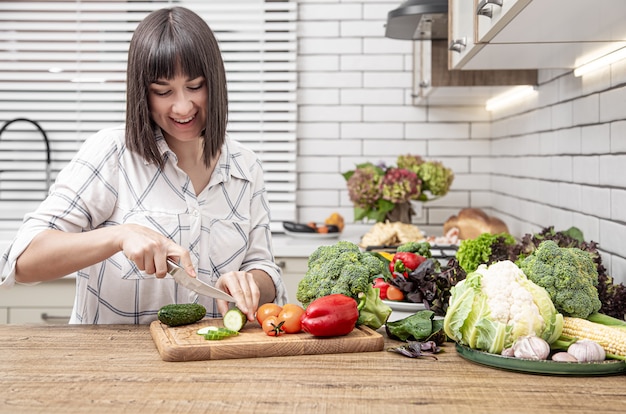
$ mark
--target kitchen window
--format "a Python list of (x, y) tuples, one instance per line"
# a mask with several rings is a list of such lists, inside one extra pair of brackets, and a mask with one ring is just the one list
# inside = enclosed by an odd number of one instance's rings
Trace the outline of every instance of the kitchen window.
[[(227, 73), (230, 104), (228, 133), (233, 138), (249, 146), (261, 157), (265, 171), (266, 186), (273, 216), (273, 229), (278, 231), (280, 222), (295, 217), (296, 171), (296, 0), (258, 0), (102, 1), (74, 0), (36, 2), (24, 1), (0, 2), (0, 126), (19, 117), (34, 121), (44, 130), (49, 142), (51, 179), (70, 160), (86, 137), (103, 128), (123, 123), (125, 114), (125, 76), (128, 45), (134, 29), (140, 20), (155, 9), (176, 5), (187, 7), (201, 15), (213, 29), (222, 49)], [(17, 228), (25, 212), (31, 210), (44, 198), (46, 190), (46, 149), (42, 134), (33, 123), (20, 121), (9, 124), (0, 138), (0, 230)]]

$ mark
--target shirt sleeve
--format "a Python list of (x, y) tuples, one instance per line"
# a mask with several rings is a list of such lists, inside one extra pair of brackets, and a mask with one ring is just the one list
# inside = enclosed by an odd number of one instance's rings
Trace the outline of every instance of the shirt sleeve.
[(36, 235), (47, 229), (54, 229), (70, 232), (80, 232), (96, 228), (110, 216), (115, 204), (117, 189), (117, 163), (119, 148), (115, 134), (108, 130), (104, 130), (88, 138), (68, 165), (59, 173), (46, 198), (34, 212), (26, 214), (24, 220), (15, 237), (0, 259), (0, 286), (7, 287), (14, 285), (15, 268), (16, 260), (28, 246)]
[(272, 279), (274, 283), (276, 291), (276, 297), (275, 302), (282, 305), (288, 302), (287, 290), (282, 279), (281, 270), (274, 260), (271, 229), (270, 226), (270, 212), (264, 180), (261, 162), (258, 158), (251, 169), (253, 192), (250, 209), (251, 215), (251, 226), (248, 251), (241, 270), (248, 271), (252, 269), (257, 269), (265, 271)]

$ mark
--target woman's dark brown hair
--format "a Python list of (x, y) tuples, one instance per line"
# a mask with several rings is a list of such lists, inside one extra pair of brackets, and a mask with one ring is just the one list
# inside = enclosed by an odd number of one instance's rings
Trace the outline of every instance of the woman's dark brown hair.
[(206, 125), (204, 131), (204, 162), (207, 167), (224, 144), (228, 114), (227, 86), (224, 66), (218, 43), (212, 31), (202, 18), (190, 10), (180, 7), (173, 7), (152, 12), (138, 25), (131, 39), (128, 56), (127, 77), (126, 132), (126, 147), (139, 154), (148, 162), (153, 162), (162, 167), (164, 162), (157, 147), (153, 131), (155, 124), (151, 118), (148, 103), (149, 85), (159, 79), (171, 79), (179, 74), (192, 79), (202, 77), (206, 78), (208, 98)]

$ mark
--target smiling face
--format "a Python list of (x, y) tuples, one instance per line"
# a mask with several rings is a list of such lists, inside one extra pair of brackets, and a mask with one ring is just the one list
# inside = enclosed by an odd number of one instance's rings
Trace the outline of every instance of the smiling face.
[(177, 75), (171, 79), (159, 79), (149, 86), (148, 103), (152, 119), (162, 130), (167, 141), (173, 140), (184, 141), (190, 141), (198, 139), (206, 125), (207, 103), (207, 85), (204, 77), (190, 79), (183, 75)]
[[(194, 140), (201, 143), (204, 162), (208, 166), (219, 153), (225, 140), (228, 120), (228, 97), (225, 70), (219, 46), (213, 32), (199, 15), (183, 7), (171, 7), (157, 10), (149, 14), (138, 26), (132, 36), (128, 55), (127, 78), (126, 144), (129, 149), (139, 154), (147, 161), (162, 166), (165, 159), (161, 154), (153, 133), (155, 125), (161, 128), (170, 147), (174, 140)], [(202, 142), (197, 140), (202, 132)]]

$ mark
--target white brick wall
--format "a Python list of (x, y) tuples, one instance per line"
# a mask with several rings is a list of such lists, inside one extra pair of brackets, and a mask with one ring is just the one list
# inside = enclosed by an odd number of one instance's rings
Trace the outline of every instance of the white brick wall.
[[(455, 171), (456, 178), (452, 192), (444, 198), (429, 204), (419, 222), (439, 226), (451, 215), (470, 203), (488, 208), (491, 202), (489, 169), (484, 166), (489, 162), (491, 129), (489, 114), (482, 108), (427, 108), (410, 106), (412, 83), (412, 42), (384, 38), (386, 14), (400, 5), (400, 0), (299, 0), (299, 17), (298, 100), (299, 104), (298, 155), (299, 188), (298, 195), (298, 220), (303, 221), (319, 220), (334, 211), (339, 211), (349, 222), (353, 217), (352, 207), (341, 172), (354, 168), (355, 164), (365, 161), (395, 163), (397, 155), (409, 153), (440, 160)], [(473, 201), (469, 194), (476, 191)]]
[(418, 223), (437, 227), (461, 208), (468, 206), (482, 207), (504, 219), (514, 234), (519, 236), (552, 224), (559, 230), (575, 225), (582, 229), (587, 239), (599, 242), (606, 266), (617, 281), (626, 283), (626, 125), (626, 61), (582, 78), (575, 78), (568, 70), (544, 70), (539, 73), (540, 83), (536, 98), (502, 112), (488, 113), (481, 107), (415, 107), (411, 105), (412, 42), (384, 38), (384, 26), (387, 12), (399, 6), (402, 0), (299, 0), (298, 100), (299, 104), (298, 148), (298, 219), (302, 221), (318, 220), (337, 210), (350, 222), (354, 216), (341, 173), (364, 161), (394, 163), (397, 155), (409, 152), (442, 161), (454, 170), (456, 176), (452, 190), (447, 196), (427, 205)]
[[(586, 239), (598, 242), (607, 268), (612, 276), (619, 282), (626, 283), (626, 125), (626, 88), (610, 79), (624, 79), (626, 67), (623, 63), (583, 78), (576, 78), (570, 73), (560, 73), (551, 78), (549, 71), (542, 71), (536, 106), (523, 113), (494, 113), (492, 141), (493, 154), (497, 156), (492, 173), (493, 191), (499, 194), (494, 199), (493, 207), (507, 221), (515, 235), (552, 224), (558, 229), (576, 225), (584, 232)], [(515, 209), (512, 204), (521, 202), (521, 208)], [(525, 122), (531, 119), (544, 121), (535, 123)], [(516, 152), (518, 156), (516, 161), (510, 159)], [(509, 197), (501, 197), (499, 193), (505, 194)]]

